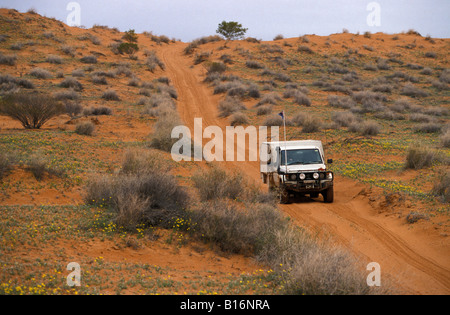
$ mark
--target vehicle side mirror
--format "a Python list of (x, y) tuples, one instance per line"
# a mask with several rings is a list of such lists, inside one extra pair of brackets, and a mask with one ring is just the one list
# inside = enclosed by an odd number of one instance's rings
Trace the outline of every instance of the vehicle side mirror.
[(328, 164), (332, 164), (333, 163), (333, 159), (328, 159), (327, 162)]

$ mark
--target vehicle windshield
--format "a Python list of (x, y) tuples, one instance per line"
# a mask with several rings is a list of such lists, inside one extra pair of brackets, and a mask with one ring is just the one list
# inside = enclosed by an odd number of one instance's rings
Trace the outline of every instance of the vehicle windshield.
[[(296, 165), (319, 164), (323, 164), (320, 152), (318, 149), (296, 149), (294, 150), (287, 150), (287, 165)], [(281, 165), (286, 165), (285, 160), (286, 155), (284, 149), (281, 153)]]

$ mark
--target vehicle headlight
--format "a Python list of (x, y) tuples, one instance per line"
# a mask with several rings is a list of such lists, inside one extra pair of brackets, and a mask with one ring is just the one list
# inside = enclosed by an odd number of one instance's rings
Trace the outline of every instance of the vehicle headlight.
[(299, 177), (301, 180), (305, 180), (306, 179), (306, 175), (303, 173), (302, 172), (299, 176)]
[(293, 174), (289, 176), (290, 180), (292, 181), (296, 181), (297, 179), (297, 175), (295, 174)]
[(333, 179), (333, 173), (329, 172), (328, 174), (327, 172), (327, 179)]
[(314, 173), (313, 176), (313, 178), (317, 180), (318, 178), (319, 180), (319, 173)]

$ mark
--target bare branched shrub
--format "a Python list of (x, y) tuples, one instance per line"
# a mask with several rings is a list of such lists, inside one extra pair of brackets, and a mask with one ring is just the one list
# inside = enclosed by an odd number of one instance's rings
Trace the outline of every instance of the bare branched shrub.
[(0, 114), (8, 116), (18, 121), (27, 129), (39, 129), (49, 120), (64, 113), (65, 110), (63, 105), (54, 98), (46, 94), (30, 93), (19, 93), (17, 94), (7, 95), (0, 100)]

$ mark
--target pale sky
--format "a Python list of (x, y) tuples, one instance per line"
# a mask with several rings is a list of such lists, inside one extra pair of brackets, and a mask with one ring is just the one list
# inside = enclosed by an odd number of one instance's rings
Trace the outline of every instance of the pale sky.
[[(71, 2), (77, 2), (80, 6), (81, 25), (89, 28), (96, 24), (116, 27), (122, 31), (134, 29), (139, 33), (150, 31), (158, 35), (164, 35), (187, 42), (202, 36), (214, 35), (218, 24), (223, 21), (238, 21), (249, 29), (247, 35), (265, 40), (272, 40), (276, 35), (281, 34), (288, 38), (307, 34), (328, 35), (341, 32), (345, 28), (352, 33), (369, 31), (373, 33), (380, 32), (391, 34), (414, 29), (424, 36), (429, 35), (438, 38), (450, 38), (450, 0), (291, 0), (131, 0), (125, 1), (109, 0), (0, 0), (0, 7), (16, 9), (22, 13), (33, 7), (41, 15), (55, 18), (65, 23), (70, 12), (66, 6)], [(374, 3), (379, 9), (379, 25), (368, 22), (368, 16), (373, 13), (373, 6), (368, 10), (369, 3)]]

